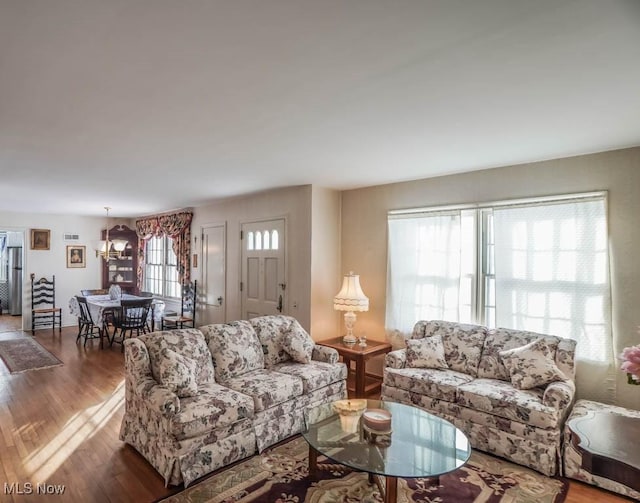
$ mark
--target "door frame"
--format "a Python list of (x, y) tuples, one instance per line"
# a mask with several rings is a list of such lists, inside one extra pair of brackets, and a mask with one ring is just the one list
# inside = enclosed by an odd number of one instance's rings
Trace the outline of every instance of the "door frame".
[[(26, 272), (28, 269), (28, 249), (29, 243), (27, 242), (28, 228), (22, 227), (4, 226), (0, 226), (1, 230), (6, 231), (20, 233), (22, 234), (22, 314), (20, 315), (21, 321), (21, 330), (25, 332), (25, 318), (26, 320), (25, 306), (28, 307), (29, 316), (31, 309), (30, 286), (25, 284)], [(25, 301), (26, 297), (29, 300), (28, 305)]]
[(289, 243), (289, 219), (287, 214), (255, 219), (245, 219), (239, 220), (238, 240), (240, 244), (239, 248), (238, 267), (238, 279), (237, 286), (238, 304), (240, 307), (240, 317), (242, 317), (244, 311), (243, 292), (239, 286), (242, 282), (243, 264), (243, 246), (244, 240), (240, 238), (244, 225), (249, 224), (279, 220), (284, 220), (285, 244), (283, 252), (284, 262), (284, 282), (287, 288), (284, 291), (283, 314), (289, 313), (289, 278), (289, 259), (288, 255)]
[(200, 255), (198, 267), (199, 269), (199, 276), (201, 284), (208, 286), (204, 282), (204, 270), (203, 266), (204, 248), (204, 243), (203, 236), (205, 228), (219, 227), (223, 227), (223, 249), (222, 249), (224, 264), (224, 271), (223, 300), (222, 313), (225, 324), (227, 320), (227, 310), (228, 300), (227, 296), (228, 274), (228, 262), (227, 258), (228, 252), (227, 225), (227, 221), (220, 221), (222, 222), (207, 223), (201, 224), (199, 237), (200, 241), (200, 245), (198, 251)]

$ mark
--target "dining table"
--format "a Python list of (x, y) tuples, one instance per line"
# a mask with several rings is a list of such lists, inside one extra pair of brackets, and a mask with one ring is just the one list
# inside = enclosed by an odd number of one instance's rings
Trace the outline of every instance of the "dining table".
[[(100, 329), (104, 329), (104, 315), (106, 310), (107, 311), (121, 308), (121, 300), (141, 300), (148, 299), (148, 297), (142, 297), (131, 294), (124, 293), (114, 300), (107, 294), (86, 296), (88, 308), (95, 326)], [(154, 298), (151, 305), (151, 309), (149, 313), (149, 319), (152, 331), (155, 331), (155, 322), (161, 320), (164, 312), (165, 306), (164, 301)], [(80, 309), (75, 295), (69, 301), (69, 309), (72, 315), (80, 316)]]

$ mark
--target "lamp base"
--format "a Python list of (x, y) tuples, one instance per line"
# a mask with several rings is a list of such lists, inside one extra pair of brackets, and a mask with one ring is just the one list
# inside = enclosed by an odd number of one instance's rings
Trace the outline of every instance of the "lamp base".
[(343, 338), (342, 340), (345, 345), (354, 345), (356, 342), (356, 338), (352, 335), (346, 334), (348, 335), (343, 336)]
[(353, 328), (355, 324), (356, 318), (356, 314), (352, 311), (346, 311), (344, 315), (345, 326), (346, 330), (346, 334), (343, 338), (343, 343), (352, 345), (356, 343), (357, 339), (353, 334)]

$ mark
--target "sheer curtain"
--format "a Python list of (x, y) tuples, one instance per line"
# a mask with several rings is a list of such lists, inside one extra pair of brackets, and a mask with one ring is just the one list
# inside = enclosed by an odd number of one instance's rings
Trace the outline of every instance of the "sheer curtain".
[(433, 214), (407, 215), (388, 216), (388, 253), (386, 319), (387, 328), (391, 331), (399, 331), (405, 335), (410, 334), (416, 321), (426, 319), (442, 319), (454, 321), (459, 320), (461, 263), (461, 224), (460, 211)]
[(606, 199), (600, 198), (596, 200), (576, 201), (518, 207), (498, 207), (493, 210), (495, 249), (496, 323), (498, 326), (568, 337), (578, 342), (576, 351), (579, 393), (609, 401), (614, 398), (615, 383), (611, 326), (611, 307), (606, 209)]

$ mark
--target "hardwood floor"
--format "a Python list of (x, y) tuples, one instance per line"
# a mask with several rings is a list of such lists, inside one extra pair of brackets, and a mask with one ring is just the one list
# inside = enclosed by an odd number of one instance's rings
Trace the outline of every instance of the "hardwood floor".
[(7, 314), (2, 314), (4, 315), (0, 315), (0, 333), (11, 331), (17, 331), (21, 330), (22, 319), (21, 316), (15, 316)]
[[(65, 366), (11, 375), (0, 361), (0, 480), (0, 503), (53, 502), (151, 502), (176, 492), (181, 488), (165, 488), (162, 478), (136, 451), (118, 440), (119, 427), (124, 410), (124, 388), (123, 355), (118, 347), (100, 350), (98, 341), (89, 341), (85, 347), (75, 343), (77, 329), (63, 328), (61, 336), (46, 330), (36, 332), (36, 340), (63, 361)], [(626, 502), (630, 500), (572, 481), (566, 503), (590, 501), (608, 503)], [(34, 494), (38, 483), (63, 486), (65, 491), (62, 496)], [(0, 332), (0, 339), (31, 336), (21, 332)], [(29, 492), (27, 483), (32, 484), (33, 494), (16, 494)]]

